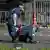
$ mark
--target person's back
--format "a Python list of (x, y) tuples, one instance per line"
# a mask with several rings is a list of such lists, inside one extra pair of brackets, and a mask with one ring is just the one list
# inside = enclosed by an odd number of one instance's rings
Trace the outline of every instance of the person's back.
[(19, 18), (20, 16), (20, 8), (18, 4), (15, 9), (12, 11), (16, 11), (15, 12), (18, 16)]
[(16, 10), (15, 11), (17, 15), (20, 15), (20, 7), (16, 7)]

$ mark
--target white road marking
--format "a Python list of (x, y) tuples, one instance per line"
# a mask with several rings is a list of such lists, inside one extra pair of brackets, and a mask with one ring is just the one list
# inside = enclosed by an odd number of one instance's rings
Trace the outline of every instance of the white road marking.
[(48, 36), (50, 36), (49, 34)]
[(48, 32), (50, 32), (49, 30)]
[(4, 33), (5, 36), (9, 36), (9, 33)]
[(46, 26), (45, 28), (47, 28)]
[(41, 34), (39, 35), (42, 36), (50, 36), (50, 35), (46, 35), (45, 33), (45, 35)]
[(45, 27), (41, 27), (39, 28), (43, 28)]
[(37, 41), (38, 44), (40, 41)]

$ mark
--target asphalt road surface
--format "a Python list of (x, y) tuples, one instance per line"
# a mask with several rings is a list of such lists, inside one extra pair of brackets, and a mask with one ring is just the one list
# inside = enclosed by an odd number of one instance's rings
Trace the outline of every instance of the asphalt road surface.
[(39, 50), (39, 48), (46, 48), (44, 47), (49, 48), (50, 48), (50, 28), (48, 29), (49, 28), (44, 28), (40, 29), (40, 32), (37, 32), (35, 38), (34, 36), (34, 40), (39, 41), (41, 42), (39, 43), (34, 44), (26, 43), (19, 43), (21, 42), (13, 43), (11, 42), (11, 38), (8, 34), (8, 32), (7, 27), (0, 27), (0, 44), (5, 44), (9, 47), (11, 48), (15, 47), (20, 46), (27, 48), (29, 48), (31, 50)]

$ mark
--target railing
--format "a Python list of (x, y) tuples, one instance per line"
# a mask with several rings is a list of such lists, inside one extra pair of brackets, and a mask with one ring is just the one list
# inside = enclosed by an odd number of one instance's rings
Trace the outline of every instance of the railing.
[(42, 1), (36, 1), (36, 12), (37, 22), (41, 23), (45, 22), (43, 23), (50, 23), (50, 2), (46, 1), (44, 1), (40, 2)]
[(0, 23), (3, 24), (5, 23), (6, 19), (6, 18), (8, 15), (8, 11), (0, 11)]

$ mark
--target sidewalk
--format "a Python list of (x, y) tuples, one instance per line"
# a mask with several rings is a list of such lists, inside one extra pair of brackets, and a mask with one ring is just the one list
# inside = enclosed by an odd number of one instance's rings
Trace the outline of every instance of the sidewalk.
[(5, 26), (5, 23), (0, 23), (0, 26)]

